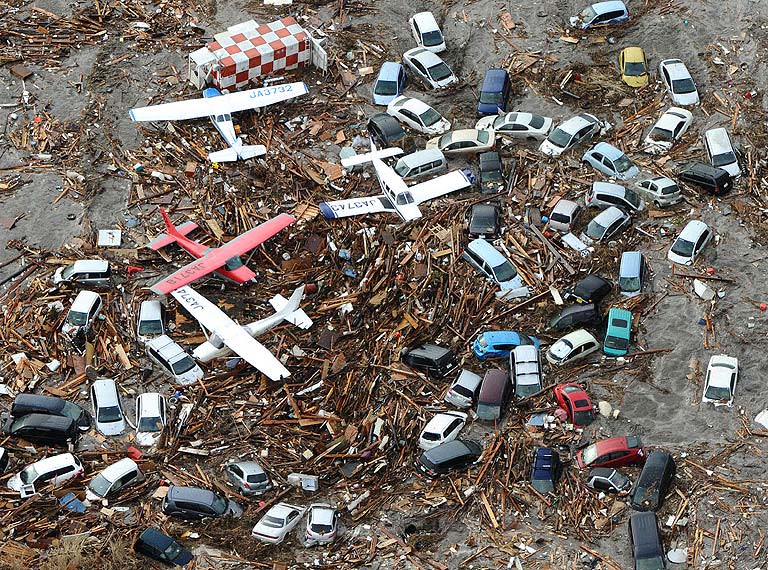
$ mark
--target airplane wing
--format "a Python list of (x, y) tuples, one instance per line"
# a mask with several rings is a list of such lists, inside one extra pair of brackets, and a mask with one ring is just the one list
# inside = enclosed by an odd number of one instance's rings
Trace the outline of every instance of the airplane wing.
[(410, 187), (409, 188), (415, 204), (420, 204), (424, 202), (452, 192), (460, 190), (471, 186), (475, 183), (475, 179), (471, 172), (468, 173), (463, 170), (456, 170)]
[[(193, 282), (198, 279), (215, 271), (224, 265), (226, 260), (222, 261), (214, 257), (210, 254), (194, 260), (151, 286), (151, 290), (155, 293), (160, 295), (164, 295), (172, 292), (178, 288)], [(243, 282), (255, 277), (255, 273), (243, 265), (237, 269), (241, 274)]]
[(193, 99), (131, 109), (129, 113), (131, 120), (135, 122), (146, 121), (170, 121), (191, 119), (235, 112), (262, 107), (283, 101), (306, 94), (308, 90), (307, 86), (302, 82), (276, 85), (216, 96), (216, 97)]
[(349, 199), (327, 202), (323, 202), (319, 204), (320, 211), (326, 219), (330, 219), (348, 217), (373, 213), (388, 212), (396, 212), (390, 201), (383, 195), (371, 197)]
[(272, 353), (247, 333), (241, 326), (236, 323), (214, 304), (189, 286), (174, 290), (172, 294), (180, 304), (205, 328), (211, 331), (225, 343), (232, 350), (255, 368), (274, 381), (290, 376), (290, 373)]

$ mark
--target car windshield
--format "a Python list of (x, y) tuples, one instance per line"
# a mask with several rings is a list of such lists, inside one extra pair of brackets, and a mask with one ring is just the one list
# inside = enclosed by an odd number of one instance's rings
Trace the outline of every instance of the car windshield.
[(597, 240), (601, 239), (607, 229), (596, 221), (592, 220), (588, 225), (586, 229), (586, 234), (591, 238)]
[(625, 65), (625, 74), (629, 76), (640, 76), (646, 74), (646, 69), (645, 65), (641, 62), (626, 62)]
[(108, 407), (99, 407), (97, 411), (97, 421), (101, 423), (110, 423), (122, 421), (122, 413), (119, 406), (110, 406)]
[(436, 441), (440, 439), (440, 438), (439, 434), (431, 432), (425, 432), (422, 434), (422, 438), (428, 441)]
[(67, 317), (67, 323), (72, 325), (81, 326), (87, 324), (87, 313), (83, 312), (73, 311), (71, 309)]
[(574, 423), (578, 425), (588, 425), (593, 421), (594, 417), (592, 411), (581, 411), (574, 413)]
[(405, 177), (409, 171), (410, 169), (406, 163), (402, 162), (398, 162), (394, 168), (395, 172), (401, 177)]
[(220, 515), (224, 514), (227, 510), (228, 506), (228, 501), (223, 497), (219, 495), (215, 495), (212, 505), (213, 511)]
[(480, 97), (480, 103), (487, 104), (501, 104), (503, 101), (503, 94), (499, 92), (481, 92)]
[(311, 526), (311, 530), (316, 533), (320, 534), (324, 534), (332, 532), (333, 528), (332, 524), (312, 523)]
[(541, 389), (541, 386), (537, 379), (533, 384), (523, 384), (518, 382), (517, 386), (516, 391), (519, 397), (523, 398), (534, 394)]
[(482, 176), (483, 181), (494, 181), (503, 179), (503, 175), (499, 169), (493, 169), (495, 170), (483, 171)]
[(551, 143), (556, 146), (561, 148), (565, 148), (571, 143), (572, 135), (559, 128), (557, 128), (551, 132), (547, 139)]
[(732, 152), (728, 152), (717, 155), (713, 155), (712, 160), (713, 166), (718, 167), (731, 164), (737, 161), (735, 154)]
[(726, 401), (731, 399), (730, 387), (718, 387), (710, 385), (706, 388), (705, 397), (710, 400), (724, 400)]
[(21, 471), (19, 475), (20, 479), (23, 484), (28, 484), (36, 480), (39, 476), (36, 470), (34, 465), (30, 465)]
[(659, 570), (665, 568), (665, 563), (661, 556), (654, 556), (656, 557), (649, 558), (635, 559), (635, 570)]
[(141, 432), (156, 432), (161, 431), (162, 427), (161, 417), (142, 417), (138, 423), (137, 430)]
[(545, 122), (544, 118), (540, 116), (536, 115), (532, 115), (531, 120), (530, 118), (529, 126), (534, 129), (538, 129), (542, 128)]
[(614, 336), (606, 336), (604, 343), (606, 347), (615, 349), (620, 350), (624, 350), (628, 347), (629, 343), (628, 339), (626, 339)]
[(427, 126), (431, 126), (443, 119), (442, 117), (438, 112), (431, 108), (429, 108), (420, 115), (418, 115), (423, 125)]
[(425, 32), (422, 35), (422, 42), (425, 47), (431, 47), (439, 45), (443, 42), (443, 38), (441, 33), (436, 30)]
[(88, 486), (91, 491), (100, 497), (104, 497), (110, 489), (112, 482), (106, 479), (102, 474), (97, 474), (90, 482)]
[(617, 488), (624, 488), (629, 483), (629, 479), (624, 475), (618, 471), (614, 470), (609, 479), (613, 485)]
[(162, 321), (158, 320), (146, 320), (142, 321), (139, 327), (138, 334), (142, 335), (159, 334), (163, 333)]
[(508, 261), (504, 261), (503, 263), (491, 269), (499, 282), (504, 282), (513, 280), (517, 276), (517, 272), (513, 265)]
[(582, 452), (582, 460), (585, 465), (589, 465), (593, 463), (598, 457), (598, 452), (597, 447), (594, 443), (585, 448)]
[(500, 405), (493, 405), (478, 403), (476, 412), (479, 417), (483, 418), (487, 418), (500, 417), (501, 409)]
[(458, 394), (467, 398), (471, 398), (473, 396), (473, 392), (469, 390), (469, 389), (462, 385), (454, 385), (452, 389), (453, 391), (454, 392)]
[(182, 549), (179, 544), (174, 541), (165, 549), (164, 554), (166, 559), (171, 561), (177, 559), (182, 552)]
[(379, 80), (376, 84), (374, 89), (374, 93), (378, 95), (391, 96), (397, 94), (397, 82), (391, 81)]
[(429, 76), (436, 81), (440, 81), (444, 80), (448, 78), (452, 75), (452, 71), (443, 61), (433, 66), (428, 69)]
[(61, 276), (64, 279), (70, 279), (75, 272), (75, 268), (74, 265), (71, 265), (67, 267), (62, 271)]
[(596, 16), (597, 12), (590, 6), (581, 11), (580, 18), (582, 21), (587, 23), (592, 21)]
[(622, 291), (628, 292), (632, 292), (639, 291), (641, 287), (640, 276), (634, 277), (621, 277), (619, 280), (619, 286)]
[[(636, 209), (640, 207), (640, 202), (641, 200), (638, 194), (632, 189), (626, 188), (624, 196), (625, 200), (631, 204)], [(627, 163), (632, 166), (631, 162), (627, 158)], [(623, 172), (622, 169), (618, 171)]]
[(266, 515), (261, 521), (263, 525), (268, 527), (278, 529), (284, 527), (284, 520), (270, 515)]
[(621, 156), (613, 162), (617, 172), (622, 173), (627, 171), (634, 166), (630, 160), (629, 160), (625, 154)]
[[(499, 130), (502, 126), (510, 128), (510, 123), (512, 123), (512, 119), (508, 120), (506, 115), (500, 115), (493, 121), (492, 126), (495, 130)], [(517, 115), (512, 115), (515, 116)]]
[(696, 88), (694, 83), (692, 79), (688, 78), (685, 79), (673, 80), (672, 83), (673, 92), (676, 94), (686, 94), (695, 92)]
[(672, 142), (674, 137), (673, 132), (669, 130), (658, 127), (654, 127), (650, 132), (649, 137), (653, 140), (659, 142)]
[(488, 143), (490, 139), (490, 135), (489, 131), (483, 130), (481, 130), (477, 132), (477, 139), (480, 143), (484, 145)]
[(67, 417), (71, 418), (75, 420), (79, 420), (83, 416), (84, 410), (75, 404), (65, 400), (62, 409), (62, 413)]
[(174, 374), (182, 374), (190, 370), (195, 367), (195, 362), (188, 356), (186, 356), (181, 359), (171, 364)]
[(689, 257), (692, 255), (694, 247), (694, 243), (681, 238), (678, 238), (673, 245), (671, 249), (672, 252), (683, 257)]

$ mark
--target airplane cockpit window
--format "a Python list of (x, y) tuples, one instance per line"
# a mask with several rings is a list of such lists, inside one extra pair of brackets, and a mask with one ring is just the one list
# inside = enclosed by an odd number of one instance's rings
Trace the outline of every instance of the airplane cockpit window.
[(226, 261), (225, 266), (227, 270), (232, 271), (238, 269), (243, 266), (243, 263), (239, 256), (236, 256), (231, 258)]
[(396, 201), (397, 205), (403, 205), (412, 204), (414, 200), (413, 199), (411, 193), (406, 191), (397, 195)]
[(224, 114), (223, 117), (225, 121), (231, 121), (231, 114)]

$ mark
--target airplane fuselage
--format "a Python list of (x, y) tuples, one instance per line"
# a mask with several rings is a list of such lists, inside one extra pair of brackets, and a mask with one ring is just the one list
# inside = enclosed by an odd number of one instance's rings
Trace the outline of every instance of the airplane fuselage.
[(400, 217), (405, 221), (410, 221), (421, 217), (421, 211), (415, 203), (408, 187), (402, 179), (394, 170), (379, 159), (372, 160), (380, 186), (385, 197), (390, 201), (392, 206)]
[[(234, 128), (230, 112), (217, 115), (210, 115), (210, 119), (214, 126), (221, 136), (227, 143), (231, 147), (236, 147), (239, 141)], [(221, 94), (219, 90), (215, 88), (206, 88), (203, 92), (204, 98), (210, 98), (220, 96)]]
[[(224, 265), (214, 271), (222, 277), (238, 284), (242, 284), (249, 281), (252, 277), (252, 273), (242, 262), (238, 257), (227, 260), (227, 265)], [(176, 241), (184, 250), (197, 259), (204, 257), (216, 249), (205, 246), (184, 236), (178, 236)], [(194, 265), (190, 268), (190, 272), (195, 273)]]

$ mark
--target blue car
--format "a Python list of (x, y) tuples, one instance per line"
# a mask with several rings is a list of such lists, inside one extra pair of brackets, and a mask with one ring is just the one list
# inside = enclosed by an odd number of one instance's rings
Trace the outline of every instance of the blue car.
[(518, 346), (531, 345), (539, 349), (540, 347), (540, 341), (535, 337), (512, 331), (489, 331), (480, 334), (475, 340), (473, 344), (473, 351), (476, 357), (481, 361), (491, 358), (508, 358), (511, 352)]
[(383, 63), (373, 87), (373, 102), (377, 105), (387, 105), (396, 98), (401, 95), (405, 87), (406, 77), (405, 69), (401, 64), (393, 62), (385, 62)]
[(496, 68), (492, 68), (487, 71), (481, 87), (477, 111), (477, 116), (494, 115), (501, 114), (506, 111), (511, 85), (510, 77), (506, 69)]

